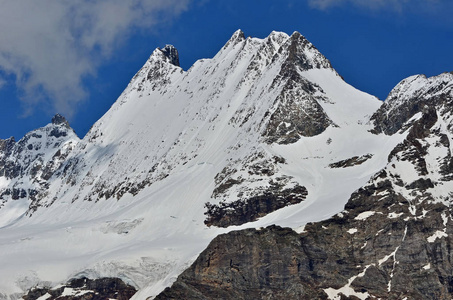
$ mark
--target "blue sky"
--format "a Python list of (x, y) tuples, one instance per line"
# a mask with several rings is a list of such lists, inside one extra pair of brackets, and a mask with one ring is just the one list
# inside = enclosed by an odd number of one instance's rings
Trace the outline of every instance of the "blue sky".
[(31, 0), (0, 0), (0, 138), (4, 139), (13, 136), (18, 140), (27, 132), (47, 124), (56, 112), (65, 115), (78, 135), (82, 138), (92, 125), (106, 112), (155, 48), (172, 44), (179, 50), (181, 66), (187, 70), (197, 59), (213, 57), (236, 29), (242, 29), (246, 36), (265, 38), (272, 30), (283, 31), (289, 34), (297, 30), (312, 42), (329, 60), (346, 81), (357, 88), (383, 99), (398, 82), (408, 76), (416, 74), (436, 75), (453, 69), (453, 0), (201, 0), (81, 0), (77, 1)]

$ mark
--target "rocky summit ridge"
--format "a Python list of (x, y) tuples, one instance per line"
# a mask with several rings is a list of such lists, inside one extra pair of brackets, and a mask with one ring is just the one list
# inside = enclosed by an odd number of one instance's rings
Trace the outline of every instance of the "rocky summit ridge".
[(128, 295), (137, 289), (134, 299), (216, 299), (220, 298), (305, 299), (450, 299), (453, 274), (450, 250), (452, 172), (452, 73), (429, 78), (419, 75), (404, 80), (395, 87), (384, 102), (347, 84), (322, 54), (300, 33), (273, 32), (264, 39), (248, 37), (239, 29), (213, 58), (198, 60), (188, 71), (180, 68), (178, 51), (171, 45), (156, 49), (109, 110), (91, 129), (83, 139), (79, 139), (62, 116), (56, 115), (48, 126), (30, 132), (17, 142), (12, 138), (0, 141), (0, 298), (15, 299), (34, 286), (26, 298), (95, 295), (95, 288), (84, 289), (77, 284), (103, 278), (110, 284), (128, 287), (127, 292), (107, 292)]

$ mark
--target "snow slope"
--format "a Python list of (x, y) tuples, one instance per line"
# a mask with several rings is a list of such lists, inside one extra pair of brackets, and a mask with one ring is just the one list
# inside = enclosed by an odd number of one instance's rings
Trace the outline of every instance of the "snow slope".
[[(332, 68), (329, 61), (297, 32), (290, 36), (274, 31), (265, 39), (247, 38), (238, 30), (214, 58), (199, 60), (187, 71), (182, 70), (162, 49), (156, 49), (111, 108), (74, 147), (40, 193), (36, 202), (24, 197), (19, 205), (10, 199), (0, 210), (0, 214), (14, 216), (2, 220), (0, 239), (0, 298), (20, 294), (34, 285), (55, 285), (72, 277), (84, 275), (91, 277), (116, 276), (140, 289), (134, 298), (141, 299), (155, 295), (175, 280), (177, 275), (190, 264), (216, 235), (230, 230), (276, 224), (302, 230), (306, 223), (325, 219), (341, 211), (352, 192), (365, 184), (375, 173), (386, 165), (388, 153), (405, 138), (404, 134), (386, 135), (371, 134), (370, 116), (382, 105), (379, 100), (348, 85)], [(243, 191), (252, 195), (268, 188), (270, 179), (289, 178), (288, 186), (298, 183), (308, 189), (306, 201), (280, 209), (253, 222), (226, 228), (206, 227), (205, 202), (216, 203), (241, 199), (238, 194)], [(294, 95), (303, 100), (298, 107), (310, 118), (309, 105), (315, 105), (317, 113), (325, 114), (328, 126), (321, 133), (306, 136), (293, 130), (296, 141), (288, 143), (266, 143), (266, 133), (274, 113), (289, 103)], [(247, 172), (258, 154), (265, 160), (281, 156), (286, 163), (273, 164), (274, 175), (249, 176)], [(234, 170), (227, 178), (246, 179), (243, 183), (232, 187), (217, 198), (212, 195), (219, 183), (214, 179), (226, 169)], [(371, 157), (361, 164), (344, 168), (332, 168), (330, 164), (356, 156)], [(0, 176), (0, 186), (8, 186), (14, 183)], [(288, 127), (287, 135), (294, 124), (282, 122), (277, 126)]]

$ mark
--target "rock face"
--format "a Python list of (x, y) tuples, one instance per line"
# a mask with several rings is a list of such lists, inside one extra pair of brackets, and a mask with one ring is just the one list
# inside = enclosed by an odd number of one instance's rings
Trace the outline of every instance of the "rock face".
[(318, 299), (323, 293), (309, 286), (315, 282), (306, 272), (309, 268), (309, 261), (303, 258), (304, 248), (300, 236), (291, 229), (272, 226), (261, 230), (251, 229), (236, 231), (216, 237), (207, 249), (203, 251), (191, 267), (180, 276), (171, 289), (167, 289), (154, 299)]
[(275, 102), (279, 104), (271, 115), (266, 129), (263, 135), (268, 143), (272, 143), (287, 144), (297, 142), (301, 136), (314, 136), (320, 134), (330, 126), (334, 124), (322, 107), (319, 102), (326, 99), (324, 92), (319, 86), (301, 76), (300, 72), (315, 69), (332, 69), (329, 61), (307, 40), (299, 33), (295, 31), (280, 49), (278, 55), (282, 55), (286, 58), (280, 70), (278, 79), (286, 82), (284, 87)]
[(177, 50), (174, 46), (170, 45), (166, 45), (163, 49), (160, 49), (165, 56), (169, 58), (171, 64), (178, 67), (180, 66), (179, 61), (179, 55)]
[(240, 225), (257, 220), (259, 218), (279, 209), (293, 204), (297, 204), (305, 200), (308, 193), (306, 188), (298, 185), (292, 188), (283, 188), (284, 186), (275, 183), (261, 195), (251, 197), (245, 200), (238, 200), (228, 203), (222, 202), (218, 205), (212, 204), (208, 202), (206, 206), (207, 211), (204, 213), (208, 216), (204, 223), (209, 226), (227, 227), (233, 225)]
[(359, 165), (365, 162), (373, 156), (372, 154), (368, 154), (360, 156), (355, 156), (351, 158), (343, 160), (333, 163), (329, 164), (329, 167), (332, 168), (343, 168), (350, 167), (354, 166)]
[(320, 92), (320, 88), (312, 84), (305, 79), (299, 76), (297, 72), (292, 73), (288, 71), (291, 74), (284, 74), (290, 77), (284, 89), (277, 99), (281, 103), (271, 116), (269, 123), (264, 134), (267, 143), (272, 144), (270, 143), (288, 144), (296, 142), (303, 136), (309, 137), (318, 135), (328, 128), (329, 126), (334, 125), (321, 106), (318, 101), (322, 101), (323, 98), (315, 95)]
[[(233, 162), (226, 167), (219, 173), (215, 177), (216, 186), (212, 194), (212, 199), (219, 199), (218, 204), (209, 202), (205, 204), (207, 219), (203, 222), (209, 226), (227, 227), (233, 225), (241, 225), (253, 221), (270, 213), (286, 206), (299, 203), (306, 199), (308, 192), (306, 188), (302, 186), (291, 176), (285, 175), (281, 173), (282, 165), (286, 164), (284, 158), (276, 156), (271, 157), (263, 151), (254, 153), (243, 160)], [(232, 198), (237, 200), (231, 201)]]
[(53, 288), (41, 288), (37, 287), (30, 290), (27, 294), (22, 297), (25, 300), (30, 300), (43, 299), (42, 297), (52, 300), (54, 299), (77, 300), (75, 299), (84, 300), (98, 300), (109, 299), (126, 300), (131, 298), (136, 292), (136, 288), (124, 283), (120, 278), (105, 278), (97, 279), (80, 278), (76, 279), (73, 279), (66, 284)]
[[(407, 137), (389, 153), (387, 166), (380, 171), (364, 186), (352, 194), (343, 212), (325, 221), (307, 224), (300, 234), (288, 229), (273, 226), (263, 229), (249, 229), (218, 236), (187, 270), (181, 274), (171, 288), (165, 290), (155, 299), (179, 299), (187, 297), (193, 299), (422, 299), (451, 299), (453, 295), (453, 241), (450, 237), (453, 232), (453, 223), (451, 201), (453, 186), (452, 178), (453, 168), (451, 152), (451, 101), (445, 101), (446, 95), (435, 95), (424, 100), (432, 106), (425, 105), (411, 113), (415, 118), (402, 112), (407, 111), (405, 107), (394, 106), (389, 110), (387, 120), (394, 120), (393, 112), (408, 121), (388, 128), (386, 121), (375, 126), (390, 134), (400, 129)], [(333, 167), (349, 167), (362, 160), (357, 157), (336, 163)], [(387, 115), (383, 108), (381, 115)]]

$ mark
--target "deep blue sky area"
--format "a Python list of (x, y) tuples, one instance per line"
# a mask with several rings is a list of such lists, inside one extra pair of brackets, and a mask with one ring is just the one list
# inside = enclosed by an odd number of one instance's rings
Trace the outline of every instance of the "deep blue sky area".
[[(89, 129), (110, 107), (156, 47), (172, 44), (179, 50), (181, 66), (186, 70), (198, 59), (213, 57), (237, 29), (242, 29), (246, 36), (264, 38), (273, 30), (291, 33), (297, 30), (316, 46), (329, 60), (345, 81), (359, 89), (383, 99), (400, 80), (415, 74), (437, 75), (447, 71), (453, 71), (453, 21), (451, 15), (453, 8), (451, 1), (392, 0), (382, 1), (336, 0), (241, 0), (218, 1), (210, 0), (134, 0), (134, 5), (113, 1), (95, 1), (83, 0), (71, 5), (51, 1), (46, 9), (36, 8), (31, 16), (20, 10), (21, 5), (33, 5), (33, 0), (25, 0), (2, 5), (2, 12), (12, 18), (0, 22), (0, 139), (14, 136), (18, 141), (26, 132), (48, 124), (55, 113), (66, 115), (79, 137), (83, 137)], [(29, 6), (25, 11), (33, 11)]]

